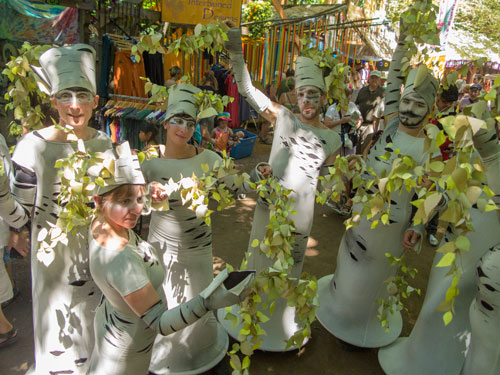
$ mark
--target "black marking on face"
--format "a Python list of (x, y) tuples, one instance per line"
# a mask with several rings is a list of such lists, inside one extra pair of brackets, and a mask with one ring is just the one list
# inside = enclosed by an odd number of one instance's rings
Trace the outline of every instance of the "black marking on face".
[(86, 362), (89, 359), (87, 358), (81, 357), (83, 358), (79, 358), (74, 361), (76, 365), (82, 364)]
[(66, 351), (50, 351), (49, 353), (57, 357), (64, 353)]
[(351, 251), (350, 253), (349, 251), (350, 256), (353, 260), (357, 262), (358, 260)]

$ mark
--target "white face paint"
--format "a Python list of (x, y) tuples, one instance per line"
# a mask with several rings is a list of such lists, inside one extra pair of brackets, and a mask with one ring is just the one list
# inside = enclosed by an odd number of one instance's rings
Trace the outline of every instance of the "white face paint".
[(315, 118), (320, 114), (321, 106), (322, 91), (318, 88), (311, 85), (296, 88), (297, 100), (301, 115), (305, 118), (303, 119), (311, 120)]
[(428, 112), (428, 108), (427, 104), (423, 98), (418, 94), (416, 92), (412, 92), (401, 99), (399, 105), (399, 119), (402, 124), (408, 127), (417, 127), (424, 119)]
[(86, 90), (78, 90), (66, 89), (68, 90), (63, 90), (54, 95), (53, 100), (54, 106), (58, 112), (59, 116), (59, 123), (62, 125), (70, 125), (76, 128), (87, 126), (89, 121), (92, 116), (93, 109), (97, 107), (98, 97)]

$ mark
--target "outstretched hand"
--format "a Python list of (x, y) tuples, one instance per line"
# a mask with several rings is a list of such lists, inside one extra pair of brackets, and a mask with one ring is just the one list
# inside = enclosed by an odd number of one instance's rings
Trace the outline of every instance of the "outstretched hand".
[(224, 24), (230, 28), (236, 28), (236, 24), (232, 21), (227, 19), (223, 21)]
[(21, 256), (25, 257), (29, 254), (30, 248), (30, 242), (29, 233), (26, 231), (18, 232), (20, 233), (11, 231), (10, 234), (8, 244), (8, 249), (15, 249)]
[(272, 167), (269, 165), (261, 165), (256, 169), (262, 174), (264, 178), (268, 178), (272, 176)]
[(404, 234), (402, 243), (404, 250), (409, 251), (415, 250), (414, 249), (415, 245), (417, 244), (420, 238), (420, 234), (414, 231), (414, 230), (408, 229)]
[(150, 185), (151, 192), (150, 194), (153, 202), (155, 203), (159, 203), (163, 201), (167, 198), (168, 198), (168, 194), (166, 189), (165, 186), (160, 183), (156, 182), (152, 182)]

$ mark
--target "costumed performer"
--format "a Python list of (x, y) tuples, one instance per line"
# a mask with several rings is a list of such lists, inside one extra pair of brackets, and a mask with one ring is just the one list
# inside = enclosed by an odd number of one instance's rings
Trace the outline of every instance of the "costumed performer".
[[(385, 254), (389, 253), (395, 257), (399, 257), (403, 251), (402, 240), (405, 232), (411, 224), (412, 204), (414, 192), (403, 189), (392, 194), (388, 224), (371, 229), (372, 221), (380, 218), (380, 213), (369, 220), (362, 217), (358, 225), (347, 230), (342, 239), (338, 253), (335, 274), (325, 276), (318, 281), (318, 289), (320, 305), (316, 312), (317, 319), (332, 334), (345, 343), (359, 347), (380, 347), (395, 341), (402, 330), (402, 320), (400, 312), (388, 315), (389, 330), (382, 326), (381, 322), (377, 316), (379, 307), (377, 299), (385, 299), (388, 295), (387, 286), (384, 281), (395, 274), (396, 268), (390, 265)], [(366, 163), (379, 176), (391, 172), (393, 160), (397, 157), (394, 153), (386, 160), (380, 156), (399, 148), (401, 153), (412, 157), (418, 165), (423, 165), (427, 159), (427, 155), (424, 151), (424, 126), (433, 107), (439, 82), (422, 66), (411, 70), (407, 78), (404, 90), (401, 95), (402, 78), (400, 74), (401, 60), (405, 53), (404, 46), (404, 36), (401, 36), (390, 66), (387, 95), (385, 101), (385, 129), (381, 137), (373, 146), (367, 156)], [(360, 204), (354, 204), (353, 213), (361, 211)], [(368, 172), (364, 172), (367, 179), (373, 177)]]
[(137, 157), (131, 155), (128, 143), (123, 143), (116, 148), (118, 157), (112, 157), (115, 161), (115, 171), (114, 176), (105, 187), (99, 187), (94, 198), (98, 211), (98, 215), (91, 225), (89, 237), (90, 268), (92, 276), (104, 295), (96, 313), (94, 325), (95, 329), (96, 344), (91, 357), (89, 375), (147, 375), (155, 337), (159, 334), (165, 336), (181, 331), (186, 327), (203, 318), (210, 311), (237, 303), (245, 296), (253, 278), (253, 274), (247, 274), (242, 281), (228, 291), (223, 283), (228, 276), (227, 269), (221, 272), (204, 291), (184, 302), (170, 307), (165, 301), (162, 285), (165, 275), (162, 263), (154, 248), (134, 233), (133, 229), (146, 205), (145, 182)]
[[(172, 308), (195, 297), (213, 281), (212, 230), (201, 217), (197, 217), (196, 213), (182, 205), (180, 192), (173, 192), (168, 199), (169, 211), (153, 211), (149, 229), (148, 242), (154, 246), (164, 268), (166, 276), (163, 282), (163, 288), (168, 306)], [(176, 182), (185, 177), (208, 175), (213, 169), (215, 163), (222, 160), (215, 152), (197, 147), (188, 143), (193, 135), (198, 115), (195, 95), (201, 90), (189, 84), (177, 84), (170, 89), (165, 123), (166, 137), (166, 145), (159, 146), (160, 157), (144, 161), (141, 166), (147, 182), (157, 181), (165, 184), (171, 179)], [(197, 374), (205, 372), (215, 366), (225, 357), (228, 345), (228, 336), (213, 314), (206, 314), (201, 320), (180, 331), (166, 337), (158, 336), (154, 346), (150, 369), (154, 374)], [(261, 164), (250, 175), (257, 182), (270, 172), (269, 166)], [(221, 181), (231, 190), (236, 190), (233, 178), (229, 176)], [(245, 184), (237, 190), (244, 193), (251, 189)], [(203, 171), (204, 164), (209, 168)]]
[[(19, 233), (19, 229), (25, 225), (29, 218), (27, 213), (23, 207), (16, 201), (13, 198), (10, 191), (9, 183), (13, 176), (13, 168), (8, 147), (3, 136), (0, 133), (0, 160), (2, 171), (0, 175), (0, 304), (13, 298), (13, 291), (11, 281), (6, 270), (3, 259), (4, 251), (8, 251), (12, 241), (11, 236), (16, 237), (16, 249), (21, 255), (26, 256), (29, 251), (29, 243), (24, 239), (23, 241), (24, 234)], [(8, 320), (3, 313), (1, 305), (0, 307), (0, 348), (13, 344), (17, 339), (17, 329)]]
[[(445, 254), (436, 253), (429, 278), (426, 295), (418, 317), (409, 337), (402, 337), (391, 345), (379, 351), (379, 363), (387, 374), (460, 374), (464, 365), (466, 354), (469, 360), (466, 366), (468, 374), (489, 374), (498, 373), (499, 353), (500, 343), (494, 327), (498, 325), (498, 292), (487, 288), (499, 289), (495, 282), (499, 270), (494, 267), (498, 254), (494, 247), (498, 245), (500, 224), (498, 213), (494, 211), (481, 212), (473, 206), (470, 211), (474, 231), (468, 232), (466, 236), (470, 243), (470, 251), (461, 251), (459, 263), (461, 275), (456, 287), (459, 292), (453, 303), (453, 318), (448, 325), (443, 324), (443, 311), (437, 311), (438, 306), (446, 299), (447, 289), (451, 286), (453, 276), (447, 267), (435, 267)], [(497, 205), (500, 190), (498, 185), (499, 165), (498, 140), (493, 126), (488, 129), (480, 129), (473, 138), (475, 147), (482, 159), (486, 170), (487, 182), (495, 193)], [(453, 225), (449, 225), (443, 239), (444, 242), (455, 241), (458, 234)], [(443, 199), (438, 210), (445, 209), (447, 199)], [(482, 264), (478, 269), (478, 263), (483, 256)], [(469, 336), (473, 336), (468, 350)], [(478, 154), (474, 153), (471, 158), (472, 161)], [(498, 370), (489, 373), (494, 367)]]
[[(87, 231), (82, 228), (77, 234), (68, 236), (67, 246), (60, 243), (54, 248), (54, 258), (50, 264), (44, 264), (36, 258), (40, 244), (37, 239), (40, 231), (49, 230), (56, 221), (59, 213), (58, 198), (61, 188), (55, 162), (76, 152), (76, 142), (70, 140), (68, 133), (53, 126), (27, 133), (17, 145), (12, 158), (15, 170), (15, 179), (13, 189), (16, 198), (31, 213), (31, 254), (33, 317), (35, 344), (35, 366), (28, 372), (43, 375), (59, 373), (86, 374), (89, 358), (94, 344), (92, 322), (99, 295), (88, 269)], [(93, 111), (98, 105), (95, 80), (95, 50), (84, 43), (70, 46), (52, 48), (41, 55), (39, 60), (41, 67), (32, 67), (41, 79), (40, 86), (52, 96), (52, 103), (59, 113), (59, 126), (71, 125), (77, 137), (84, 142), (86, 149), (92, 152), (104, 151), (111, 148), (111, 141), (107, 135), (88, 126)]]
[[(274, 136), (269, 160), (273, 173), (283, 187), (293, 191), (289, 197), (295, 201), (294, 208), (297, 214), (293, 216), (296, 232), (292, 253), (294, 264), (290, 277), (297, 278), (301, 276), (308, 237), (312, 227), (316, 188), (319, 175), (323, 165), (333, 163), (341, 144), (339, 135), (327, 128), (320, 120), (321, 107), (326, 103), (326, 89), (322, 70), (312, 59), (301, 57), (296, 58), (295, 86), (300, 112), (297, 116), (284, 106), (273, 102), (265, 95), (254, 87), (244, 61), (240, 29), (229, 29), (226, 48), (229, 53), (239, 92), (261, 116), (274, 125)], [(268, 334), (262, 337), (261, 349), (269, 351), (285, 351), (287, 342), (295, 332), (303, 328), (297, 323), (295, 308), (287, 305), (286, 299), (279, 297), (275, 303), (274, 313), (267, 322), (260, 325)], [(249, 246), (248, 268), (259, 272), (273, 265), (273, 261), (260, 251), (260, 247), (252, 247), (251, 243), (255, 239), (262, 241), (265, 235), (270, 218), (270, 213), (264, 201), (259, 199), (255, 210)], [(238, 337), (239, 327), (232, 329), (230, 322), (223, 319), (224, 312), (219, 312), (219, 319), (231, 336)], [(293, 346), (287, 350), (294, 350)]]

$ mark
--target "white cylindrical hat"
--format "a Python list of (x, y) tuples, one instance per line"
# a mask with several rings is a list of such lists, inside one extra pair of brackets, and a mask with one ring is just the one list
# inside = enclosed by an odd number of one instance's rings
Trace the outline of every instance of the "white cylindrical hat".
[(113, 171), (109, 171), (112, 173), (112, 177), (105, 180), (106, 186), (97, 186), (97, 194), (102, 195), (122, 185), (130, 184), (139, 185), (145, 184), (145, 180), (141, 170), (140, 164), (137, 155), (132, 154), (128, 141), (116, 146), (114, 150), (109, 150), (102, 155), (105, 159), (105, 164), (108, 165), (113, 166)]
[(325, 82), (323, 76), (323, 71), (320, 66), (311, 59), (303, 56), (296, 57), (295, 82), (295, 87), (298, 88), (305, 86), (311, 85), (320, 88), (325, 94), (326, 90)]
[(430, 72), (425, 65), (421, 65), (417, 68), (414, 68), (409, 72), (401, 98), (403, 98), (407, 95), (414, 92), (418, 94), (424, 99), (428, 106), (428, 111), (432, 110), (436, 97), (437, 92), (439, 85), (438, 81), (434, 77)]
[(62, 90), (74, 87), (84, 88), (96, 95), (96, 81), (95, 62), (96, 52), (92, 47), (86, 44), (74, 44), (74, 45), (52, 48), (41, 55), (39, 59), (40, 67), (31, 66), (41, 80), (39, 84), (40, 89), (48, 94), (53, 95)]
[(166, 116), (167, 120), (176, 115), (181, 115), (183, 114), (191, 116), (193, 119), (197, 119), (198, 108), (196, 105), (196, 98), (194, 95), (199, 93), (202, 91), (200, 89), (190, 84), (179, 83), (173, 86), (169, 91), (168, 102)]

